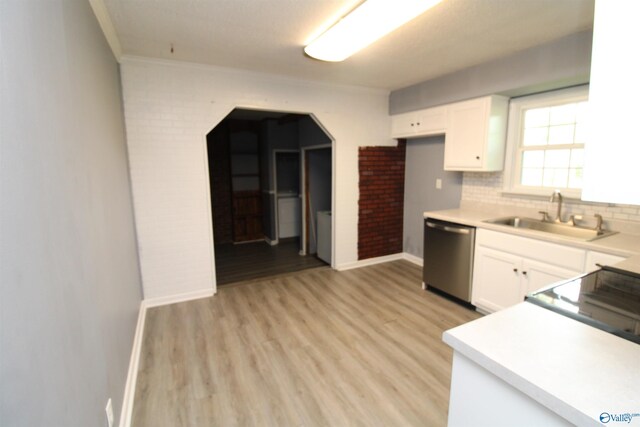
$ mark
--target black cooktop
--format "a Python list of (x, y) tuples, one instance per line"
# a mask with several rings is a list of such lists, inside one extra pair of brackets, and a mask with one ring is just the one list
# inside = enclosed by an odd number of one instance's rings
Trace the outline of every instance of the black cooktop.
[(640, 274), (617, 269), (612, 267), (604, 267), (599, 270), (542, 289), (526, 296), (526, 301), (556, 312), (621, 337), (640, 344)]

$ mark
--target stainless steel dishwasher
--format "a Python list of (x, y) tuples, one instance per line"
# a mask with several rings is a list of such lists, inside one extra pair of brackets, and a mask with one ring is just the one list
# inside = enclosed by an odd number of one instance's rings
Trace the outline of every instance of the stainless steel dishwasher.
[(424, 232), (424, 248), (423, 287), (437, 290), (470, 304), (471, 296), (473, 261), (475, 237), (475, 227), (457, 224), (430, 218), (426, 218)]

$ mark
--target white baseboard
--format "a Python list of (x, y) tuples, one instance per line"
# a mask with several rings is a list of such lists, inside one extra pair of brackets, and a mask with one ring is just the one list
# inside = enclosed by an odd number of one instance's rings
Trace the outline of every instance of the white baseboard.
[(138, 319), (135, 332), (132, 350), (125, 388), (120, 418), (119, 427), (130, 427), (131, 423), (137, 378), (145, 323), (147, 310), (149, 308), (213, 296), (215, 292), (213, 289), (205, 289), (196, 291), (180, 294), (143, 300), (140, 304)]
[(417, 256), (404, 252), (402, 253), (394, 254), (390, 255), (367, 259), (349, 263), (342, 264), (337, 266), (335, 270), (343, 271), (387, 262), (394, 261), (402, 259), (408, 261), (421, 267), (423, 266), (423, 259)]
[(166, 296), (147, 299), (144, 300), (145, 305), (147, 308), (165, 305), (197, 299), (209, 297), (213, 296), (215, 292), (213, 288), (205, 289), (178, 294)]
[(390, 255), (367, 259), (349, 263), (342, 264), (337, 266), (336, 269), (339, 271), (343, 271), (377, 264), (382, 263), (398, 260), (404, 259), (403, 253), (398, 253)]
[(267, 237), (264, 238), (264, 239), (266, 243), (270, 245), (270, 246), (274, 246), (279, 244), (279, 240), (278, 239), (272, 240)]
[(137, 378), (144, 329), (146, 317), (146, 308), (144, 299), (140, 305), (134, 338), (125, 388), (120, 417), (119, 427), (129, 427), (131, 423)]
[(404, 252), (403, 255), (403, 259), (404, 259), (421, 267), (423, 266), (423, 259), (417, 256)]

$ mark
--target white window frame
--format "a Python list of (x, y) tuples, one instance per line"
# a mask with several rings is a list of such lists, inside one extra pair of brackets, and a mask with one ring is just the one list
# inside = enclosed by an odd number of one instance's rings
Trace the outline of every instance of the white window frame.
[[(548, 187), (536, 187), (524, 186), (520, 185), (521, 166), (520, 145), (523, 133), (522, 125), (524, 116), (524, 111), (528, 109), (547, 107), (588, 100), (588, 85), (580, 86), (511, 99), (509, 110), (505, 164), (503, 184), (503, 192), (509, 194), (540, 196), (549, 196), (554, 190)], [(560, 190), (565, 197), (580, 199), (582, 190), (564, 188)]]

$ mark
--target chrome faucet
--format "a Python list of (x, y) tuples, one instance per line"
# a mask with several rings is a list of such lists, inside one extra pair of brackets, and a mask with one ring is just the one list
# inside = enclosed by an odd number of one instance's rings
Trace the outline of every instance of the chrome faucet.
[(596, 230), (598, 235), (599, 235), (603, 233), (603, 217), (599, 214), (595, 214), (594, 216), (596, 219), (597, 223), (595, 227), (595, 231)]
[(561, 214), (563, 198), (560, 191), (559, 190), (555, 190), (553, 194), (551, 195), (550, 202), (553, 203), (557, 198), (558, 203), (557, 212), (554, 222), (558, 223), (562, 223)]
[(541, 221), (544, 222), (552, 222), (548, 214), (548, 212), (544, 211), (539, 211), (538, 213), (542, 215), (542, 217)]

